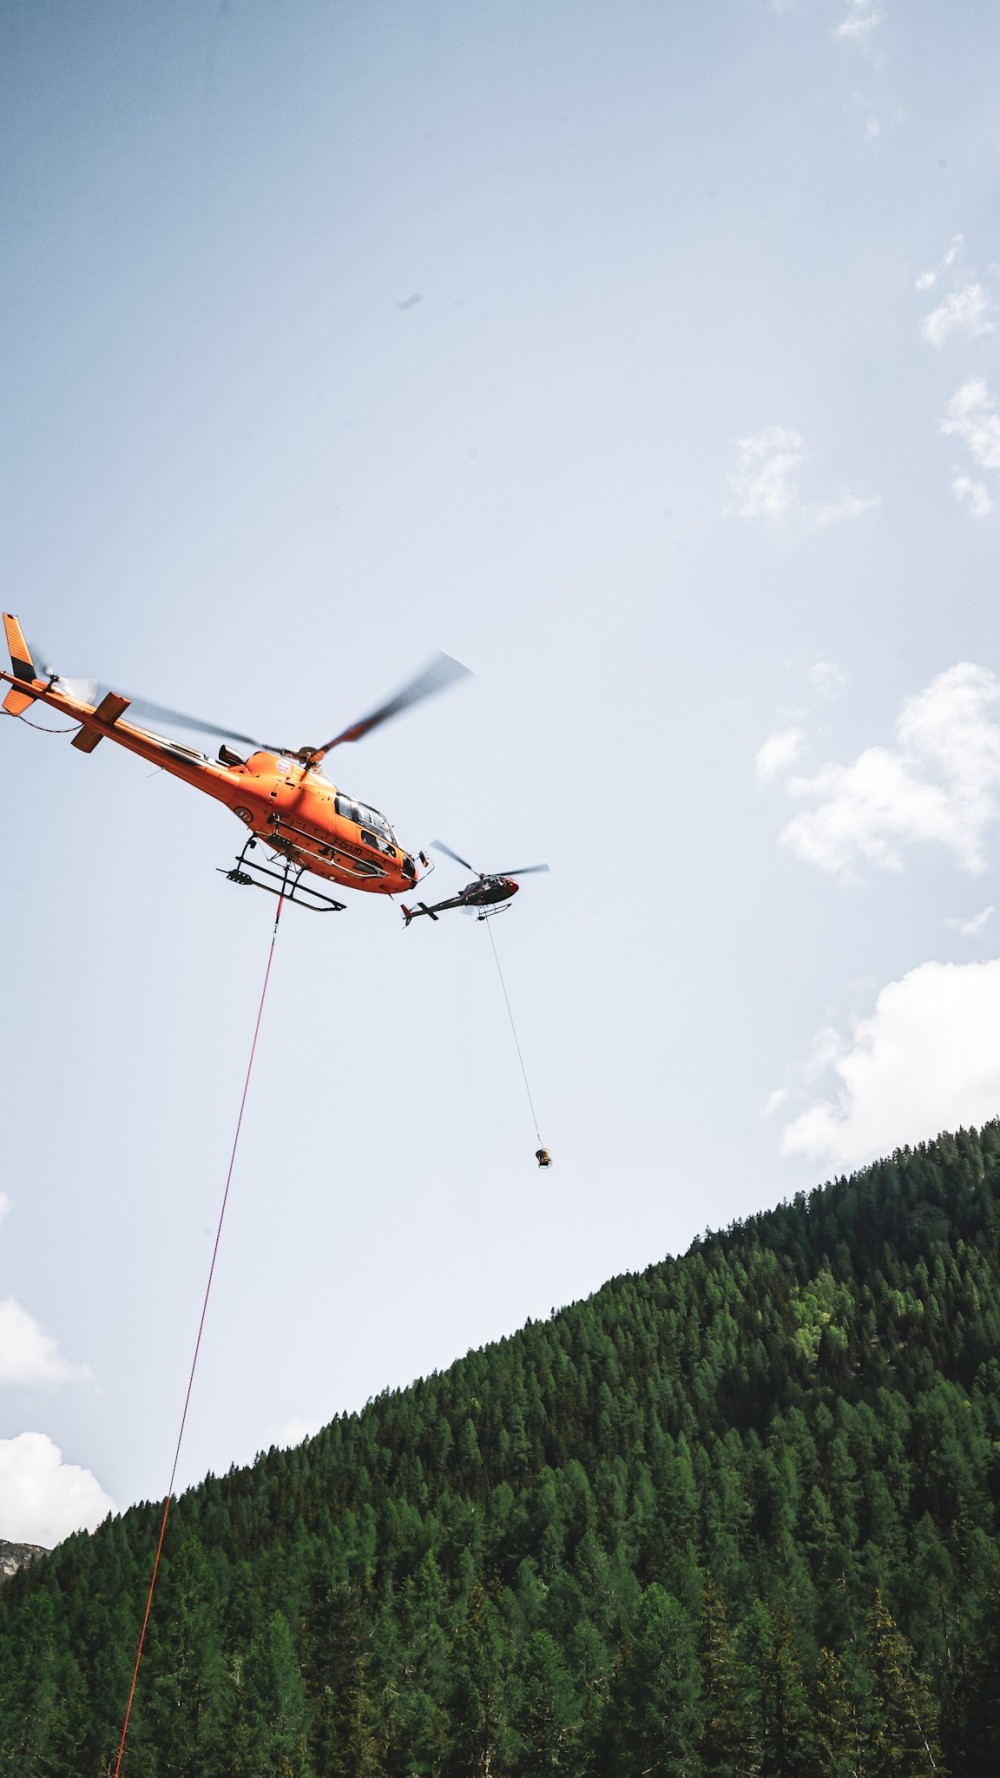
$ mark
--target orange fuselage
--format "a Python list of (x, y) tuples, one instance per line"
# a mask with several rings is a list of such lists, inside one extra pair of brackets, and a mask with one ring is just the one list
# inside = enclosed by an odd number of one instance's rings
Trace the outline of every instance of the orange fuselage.
[(44, 703), (82, 726), (72, 745), (89, 752), (106, 737), (225, 804), (264, 845), (319, 876), (344, 887), (391, 896), (411, 888), (422, 874), (411, 856), (401, 848), (383, 816), (342, 793), (318, 768), (304, 764), (299, 758), (260, 749), (239, 763), (227, 763), (121, 720), (129, 701), (111, 693), (96, 707), (82, 702), (55, 683), (40, 679), (28, 681), (1, 671), (0, 675), (13, 689), (4, 702), (10, 714), (20, 714), (33, 703)]

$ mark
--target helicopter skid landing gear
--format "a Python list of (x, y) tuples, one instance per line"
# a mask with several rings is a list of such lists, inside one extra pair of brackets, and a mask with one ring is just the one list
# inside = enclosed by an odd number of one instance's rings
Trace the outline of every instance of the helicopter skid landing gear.
[(310, 911), (324, 912), (344, 911), (346, 905), (321, 891), (312, 884), (304, 881), (305, 867), (293, 865), (290, 861), (281, 869), (246, 859), (246, 853), (256, 842), (250, 837), (232, 868), (227, 871), (217, 867), (229, 882), (242, 886), (253, 886)]

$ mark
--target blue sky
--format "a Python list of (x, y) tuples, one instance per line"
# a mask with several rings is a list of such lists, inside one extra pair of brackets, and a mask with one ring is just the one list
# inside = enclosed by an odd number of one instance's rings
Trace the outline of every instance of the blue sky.
[[(397, 909), (358, 898), (334, 921), (284, 920), (182, 1463), (184, 1484), (320, 1423), (736, 1218), (897, 1145), (997, 1110), (1000, 1053), (995, 866), (1000, 756), (995, 600), (1000, 454), (997, 15), (980, 2), (955, 15), (937, 0), (723, 0), (710, 5), (263, 4), (65, 7), (38, 0), (2, 8), (4, 598), (56, 666), (299, 745), (334, 733), (444, 646), (478, 676), (337, 758), (338, 777), (418, 847), (438, 835), (486, 869), (549, 860), (494, 928), (553, 1169), (543, 1174), (485, 931), (462, 916), (403, 932)], [(240, 841), (225, 812), (107, 745), (90, 758), (10, 720), (3, 725), (6, 1141), (0, 1250), (0, 1533), (43, 1541), (165, 1487), (269, 936), (270, 906), (217, 877)]]

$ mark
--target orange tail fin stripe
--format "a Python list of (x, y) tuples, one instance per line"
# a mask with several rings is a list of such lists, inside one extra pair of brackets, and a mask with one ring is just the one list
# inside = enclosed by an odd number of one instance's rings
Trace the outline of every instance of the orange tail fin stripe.
[(30, 682), (35, 679), (35, 671), (30, 652), (24, 638), (19, 621), (15, 615), (8, 613), (3, 613), (3, 623), (15, 678)]

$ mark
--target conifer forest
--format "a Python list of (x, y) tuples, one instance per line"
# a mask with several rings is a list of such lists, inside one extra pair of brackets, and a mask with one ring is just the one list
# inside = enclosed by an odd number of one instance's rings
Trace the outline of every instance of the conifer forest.
[[(123, 1769), (128, 1778), (606, 1778), (994, 1778), (1000, 1763), (1000, 1125), (911, 1149), (694, 1244), (685, 1255), (611, 1281), (592, 1297), (330, 1425), (298, 1449), (271, 1452), (180, 1497), (172, 1512)], [(161, 1509), (147, 1504), (72, 1538), (6, 1583), (0, 1595), (0, 1770), (24, 1778), (96, 1778), (113, 1770)]]

